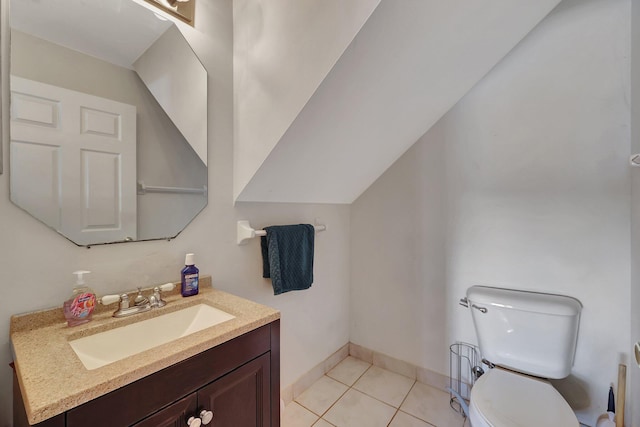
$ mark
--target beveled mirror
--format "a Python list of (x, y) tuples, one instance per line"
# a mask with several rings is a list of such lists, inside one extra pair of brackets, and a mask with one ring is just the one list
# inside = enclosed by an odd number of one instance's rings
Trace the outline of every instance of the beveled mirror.
[(175, 24), (141, 0), (10, 0), (11, 43), (10, 66), (10, 132), (9, 161), (11, 201), (76, 244), (87, 246), (105, 243), (173, 238), (207, 205), (207, 72)]

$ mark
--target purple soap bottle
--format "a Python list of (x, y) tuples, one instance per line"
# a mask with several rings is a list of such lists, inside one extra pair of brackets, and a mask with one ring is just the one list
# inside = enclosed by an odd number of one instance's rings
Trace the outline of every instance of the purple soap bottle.
[(181, 273), (181, 293), (183, 297), (197, 295), (199, 291), (199, 270), (194, 264), (194, 253), (190, 253), (186, 254), (185, 261), (185, 266)]

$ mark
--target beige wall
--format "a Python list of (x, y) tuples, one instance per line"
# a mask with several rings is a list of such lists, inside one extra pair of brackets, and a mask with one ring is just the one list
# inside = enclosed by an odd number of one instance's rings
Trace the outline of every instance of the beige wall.
[(619, 358), (628, 359), (630, 348), (630, 174), (627, 157), (629, 152), (629, 0), (568, 0), (563, 2), (367, 191), (352, 205), (351, 342), (448, 374), (448, 345), (456, 341), (477, 342), (469, 312), (457, 304), (469, 286), (480, 284), (567, 294), (578, 298), (584, 305), (569, 400), (582, 406), (577, 412), (581, 421), (592, 426), (599, 412), (606, 409), (606, 393), (610, 382), (616, 382)]
[[(216, 287), (279, 309), (282, 313), (281, 360), (281, 378), (283, 387), (292, 383), (301, 375), (325, 359), (348, 341), (348, 277), (349, 207), (328, 205), (243, 204), (234, 208), (232, 193), (232, 59), (231, 0), (214, 1), (198, 2), (198, 23), (209, 32), (189, 31), (188, 38), (209, 73), (209, 205), (176, 240), (97, 246), (90, 249), (78, 248), (10, 203), (9, 198), (9, 173), (0, 175), (0, 295), (0, 391), (0, 427), (11, 426), (11, 374), (7, 364), (12, 360), (9, 338), (9, 319), (11, 315), (47, 307), (61, 306), (73, 287), (72, 271), (82, 268), (94, 272), (87, 278), (99, 295), (179, 279), (185, 252), (195, 252), (197, 264), (203, 274), (210, 274)], [(261, 278), (262, 269), (259, 243), (257, 239), (242, 247), (236, 245), (236, 220), (248, 218), (256, 228), (268, 225), (307, 222), (313, 223), (316, 218), (327, 224), (330, 229), (317, 235), (315, 261), (315, 282), (310, 290), (289, 293), (274, 297), (270, 282)]]

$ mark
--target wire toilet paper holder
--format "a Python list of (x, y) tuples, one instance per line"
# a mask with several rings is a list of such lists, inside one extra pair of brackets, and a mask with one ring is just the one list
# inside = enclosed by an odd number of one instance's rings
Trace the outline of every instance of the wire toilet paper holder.
[(450, 346), (450, 385), (448, 389), (450, 396), (450, 406), (455, 411), (466, 417), (469, 415), (468, 405), (469, 405), (471, 389), (478, 378), (484, 373), (480, 356), (479, 348), (475, 345), (463, 342), (456, 342)]

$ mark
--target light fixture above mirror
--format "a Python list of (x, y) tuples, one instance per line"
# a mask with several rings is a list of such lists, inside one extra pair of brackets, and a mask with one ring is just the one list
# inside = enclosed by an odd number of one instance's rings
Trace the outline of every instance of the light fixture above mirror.
[(195, 0), (146, 0), (147, 2), (172, 15), (192, 26), (194, 26), (195, 14)]

